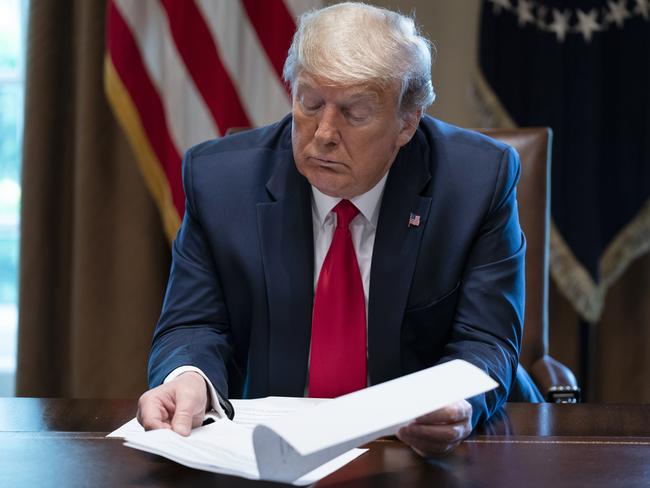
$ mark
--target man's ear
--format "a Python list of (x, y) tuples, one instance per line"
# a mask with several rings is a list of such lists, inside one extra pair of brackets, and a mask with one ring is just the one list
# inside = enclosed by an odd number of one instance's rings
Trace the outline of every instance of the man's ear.
[(398, 136), (397, 145), (401, 147), (409, 142), (417, 129), (420, 120), (422, 115), (422, 108), (415, 109), (417, 110), (405, 112), (401, 115), (402, 127)]

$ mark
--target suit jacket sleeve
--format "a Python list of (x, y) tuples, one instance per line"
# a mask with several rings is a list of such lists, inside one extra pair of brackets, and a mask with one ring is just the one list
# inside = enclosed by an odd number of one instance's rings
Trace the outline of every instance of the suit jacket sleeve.
[(181, 227), (172, 247), (172, 263), (165, 297), (160, 318), (154, 333), (148, 367), (149, 385), (154, 387), (162, 383), (167, 375), (178, 367), (186, 365), (196, 366), (204, 372), (223, 399), (228, 398), (227, 365), (231, 355), (232, 345), (228, 312), (223, 297), (223, 293), (216, 267), (209, 248), (209, 244), (201, 223), (201, 218), (193, 200), (192, 149), (186, 155), (183, 164), (183, 178), (186, 197), (186, 208)]
[(449, 341), (443, 351), (442, 362), (457, 358), (464, 359), (484, 370), (500, 384), (496, 390), (469, 399), (473, 409), (472, 425), (485, 420), (505, 402), (516, 373), (523, 329), (524, 303), (524, 271), (525, 239), (519, 225), (516, 197), (516, 184), (519, 178), (520, 164), (516, 152), (509, 147), (503, 151), (497, 174), (492, 200), (477, 236), (470, 250), (462, 278), (457, 307)]

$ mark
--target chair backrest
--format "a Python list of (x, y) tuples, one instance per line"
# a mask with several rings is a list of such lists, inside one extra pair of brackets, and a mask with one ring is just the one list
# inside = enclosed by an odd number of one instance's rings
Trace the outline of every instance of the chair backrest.
[(529, 371), (536, 360), (548, 354), (548, 289), (550, 210), (550, 151), (552, 136), (551, 130), (547, 128), (520, 128), (516, 129), (478, 129), (478, 131), (510, 145), (516, 149), (519, 154), (521, 162), (521, 172), (517, 193), (520, 224), (527, 240), (525, 289), (526, 295), (525, 323), (520, 363)]

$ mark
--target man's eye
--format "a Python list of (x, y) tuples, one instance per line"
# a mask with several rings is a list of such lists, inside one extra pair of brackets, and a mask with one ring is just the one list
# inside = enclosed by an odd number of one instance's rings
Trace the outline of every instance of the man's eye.
[(319, 100), (302, 98), (300, 101), (301, 102), (301, 106), (307, 111), (315, 111), (319, 109), (322, 104), (323, 103)]
[(354, 123), (361, 123), (366, 121), (370, 118), (371, 112), (368, 108), (352, 108), (345, 110), (345, 114), (348, 119), (349, 120)]

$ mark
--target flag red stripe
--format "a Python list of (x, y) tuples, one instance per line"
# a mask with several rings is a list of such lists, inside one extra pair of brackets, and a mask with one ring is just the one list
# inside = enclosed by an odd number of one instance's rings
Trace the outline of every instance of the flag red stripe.
[(184, 194), (182, 186), (181, 167), (181, 158), (172, 140), (166, 123), (163, 105), (157, 90), (148, 75), (136, 43), (127, 24), (113, 2), (109, 2), (107, 13), (107, 47), (116, 70), (129, 93), (139, 113), (143, 128), (155, 153), (163, 168), (169, 182), (174, 205), (181, 217), (184, 212)]
[(242, 4), (273, 67), (281, 81), (284, 62), (291, 44), (296, 25), (283, 0), (269, 0), (265, 1), (247, 0), (242, 0)]
[(251, 124), (241, 104), (238, 93), (232, 82), (215, 45), (216, 41), (212, 36), (200, 12), (193, 1), (178, 2), (171, 0), (160, 0), (167, 14), (171, 32), (178, 50), (186, 66), (211, 113), (219, 130), (223, 135), (229, 127), (249, 127)]

